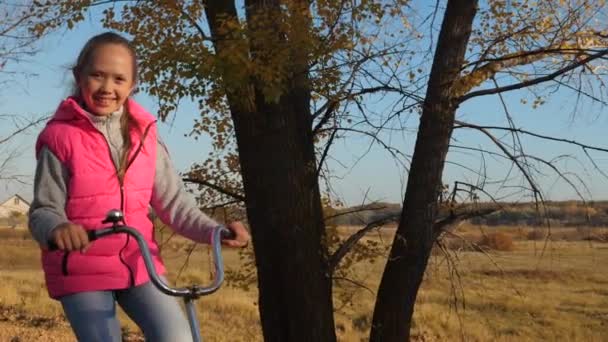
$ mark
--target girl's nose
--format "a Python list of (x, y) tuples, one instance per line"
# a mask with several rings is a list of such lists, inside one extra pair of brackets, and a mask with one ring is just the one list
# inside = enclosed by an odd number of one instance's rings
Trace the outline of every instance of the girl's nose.
[(100, 90), (100, 91), (105, 92), (111, 92), (111, 80), (107, 78), (105, 78), (101, 85)]

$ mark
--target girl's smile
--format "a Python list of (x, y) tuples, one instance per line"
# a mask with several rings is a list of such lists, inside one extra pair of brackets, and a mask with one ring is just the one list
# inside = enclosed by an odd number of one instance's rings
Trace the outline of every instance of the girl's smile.
[(134, 74), (133, 57), (128, 49), (118, 44), (105, 44), (98, 47), (92, 56), (90, 63), (85, 66), (80, 75), (75, 75), (80, 89), (80, 94), (86, 104), (87, 110), (93, 114), (101, 116), (109, 115), (119, 109), (127, 99), (131, 92), (134, 86)]

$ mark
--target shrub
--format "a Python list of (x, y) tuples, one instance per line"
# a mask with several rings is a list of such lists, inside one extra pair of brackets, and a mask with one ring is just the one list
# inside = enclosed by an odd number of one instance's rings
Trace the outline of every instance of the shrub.
[(31, 240), (32, 238), (30, 231), (27, 229), (17, 229), (0, 227), (0, 239), (5, 240)]
[[(475, 243), (471, 239), (459, 238), (447, 238), (445, 237), (440, 240), (442, 244), (447, 250), (461, 252), (479, 251), (479, 249)], [(440, 255), (444, 254), (437, 248), (433, 248), (433, 255)]]
[(534, 229), (530, 231), (529, 231), (526, 236), (527, 240), (532, 240), (534, 241), (543, 240), (546, 238), (547, 234), (544, 230), (540, 229)]
[(513, 240), (511, 236), (503, 232), (494, 232), (483, 236), (479, 243), (480, 246), (488, 249), (500, 251), (512, 251), (514, 248)]

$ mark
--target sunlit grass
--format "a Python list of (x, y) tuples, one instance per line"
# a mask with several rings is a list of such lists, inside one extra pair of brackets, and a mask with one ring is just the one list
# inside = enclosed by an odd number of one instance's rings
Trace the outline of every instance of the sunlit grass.
[[(555, 341), (608, 341), (608, 244), (591, 241), (567, 241), (574, 238), (546, 242), (542, 240), (529, 241), (524, 238), (532, 231), (527, 228), (502, 230), (514, 237), (514, 250), (506, 252), (489, 251), (485, 253), (469, 251), (457, 252), (449, 250), (447, 256), (439, 250), (433, 254), (416, 306), (413, 334), (415, 340), (434, 341), (459, 340), (463, 338), (468, 341)], [(0, 294), (0, 309), (18, 310), (29, 317), (46, 317), (61, 321), (62, 312), (59, 303), (48, 298), (39, 264), (39, 252), (34, 242), (20, 237), (5, 236), (0, 241), (0, 276), (2, 283)], [(216, 293), (197, 302), (203, 337), (208, 341), (262, 341), (256, 292), (230, 287), (225, 287)], [(384, 265), (384, 258), (372, 264), (364, 262), (354, 265), (353, 280), (363, 286), (339, 280), (335, 284), (337, 333), (341, 341), (361, 341), (368, 336), (376, 288)], [(181, 285), (209, 282), (211, 276), (209, 254), (206, 248), (197, 247), (189, 259), (188, 266), (177, 278), (178, 272), (185, 259), (184, 251), (190, 244), (182, 238), (174, 238), (164, 247), (163, 256), (170, 270), (169, 279)], [(32, 330), (57, 338), (62, 335), (65, 340), (72, 340), (67, 325), (32, 327), (18, 320), (0, 320), (0, 341)], [(235, 251), (225, 249), (225, 262), (230, 269), (238, 269), (241, 261)], [(473, 242), (484, 234), (474, 227), (465, 227), (456, 232)], [(121, 313), (121, 319), (128, 331), (137, 331), (137, 327)], [(370, 237), (390, 244), (391, 232), (386, 232), (380, 236), (374, 235)], [(564, 236), (573, 235), (571, 229), (558, 231)], [(452, 261), (456, 265), (457, 273), (453, 271)], [(6, 330), (12, 324), (14, 329)]]

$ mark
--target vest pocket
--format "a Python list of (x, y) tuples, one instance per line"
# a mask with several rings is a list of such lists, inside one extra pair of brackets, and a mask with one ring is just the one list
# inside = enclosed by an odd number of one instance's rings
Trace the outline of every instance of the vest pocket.
[(69, 275), (68, 274), (68, 258), (70, 253), (69, 251), (65, 251), (63, 255), (61, 266), (62, 268), (62, 274), (65, 276)]

